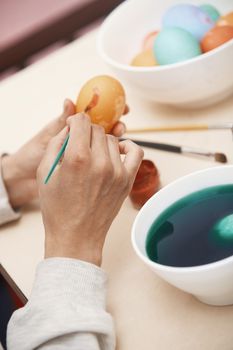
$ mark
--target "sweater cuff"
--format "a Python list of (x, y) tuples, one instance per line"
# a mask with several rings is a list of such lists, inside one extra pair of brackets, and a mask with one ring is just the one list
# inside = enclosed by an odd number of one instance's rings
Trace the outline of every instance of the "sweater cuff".
[(70, 301), (75, 304), (80, 304), (84, 307), (86, 306), (96, 308), (105, 308), (106, 288), (107, 277), (105, 272), (100, 268), (88, 262), (70, 258), (61, 258), (48, 258), (39, 263), (37, 267), (35, 279), (31, 295), (28, 302), (33, 302), (33, 300), (44, 299), (48, 303), (52, 302), (57, 299), (66, 303)]
[(3, 179), (2, 172), (2, 166), (1, 162), (2, 158), (5, 154), (1, 155), (0, 153), (0, 225), (19, 219), (21, 215), (20, 212), (16, 211), (11, 207), (8, 196)]

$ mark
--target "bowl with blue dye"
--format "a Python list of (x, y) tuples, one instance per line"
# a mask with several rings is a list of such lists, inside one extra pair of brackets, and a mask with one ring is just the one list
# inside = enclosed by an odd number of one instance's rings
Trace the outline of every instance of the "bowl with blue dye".
[(212, 305), (233, 305), (233, 165), (210, 168), (196, 172), (181, 178), (166, 186), (157, 193), (145, 204), (136, 217), (132, 230), (132, 244), (137, 255), (149, 268), (162, 278), (179, 289), (192, 294), (202, 302)]
[[(179, 0), (127, 0), (115, 9), (104, 21), (99, 32), (97, 43), (99, 54), (115, 73), (120, 80), (140, 98), (160, 103), (183, 107), (198, 108), (216, 103), (231, 95), (233, 91), (232, 67), (233, 63), (233, 39), (213, 50), (198, 56), (198, 49), (192, 42), (188, 51), (192, 51), (192, 57), (187, 56), (186, 60), (176, 63), (170, 64), (169, 57), (164, 58), (163, 45), (160, 45), (160, 39), (156, 40), (161, 60), (168, 59), (167, 64), (149, 67), (137, 67), (130, 65), (133, 57), (140, 51), (143, 40), (147, 34), (156, 30), (160, 30), (163, 25), (168, 26), (167, 30), (162, 34), (166, 37), (170, 32), (169, 24), (176, 26), (176, 19), (173, 13), (163, 20), (164, 13), (171, 8), (183, 2)], [(208, 4), (215, 6), (221, 14), (225, 14), (233, 10), (232, 0), (208, 0)], [(189, 21), (188, 22), (192, 31), (192, 24), (197, 29), (194, 35), (198, 40), (209, 27), (199, 28)], [(175, 36), (182, 36), (183, 40), (190, 42), (187, 32), (183, 33), (181, 28), (177, 28)], [(203, 0), (194, 0), (189, 4), (200, 6), (204, 3)], [(167, 48), (172, 42), (167, 42)], [(180, 52), (178, 47), (176, 54)]]

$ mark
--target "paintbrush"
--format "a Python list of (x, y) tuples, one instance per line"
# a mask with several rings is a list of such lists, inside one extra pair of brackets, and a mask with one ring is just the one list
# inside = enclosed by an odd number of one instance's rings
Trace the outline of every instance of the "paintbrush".
[(216, 162), (225, 163), (227, 162), (227, 158), (225, 154), (217, 152), (211, 152), (200, 149), (190, 147), (173, 145), (161, 143), (157, 143), (153, 142), (136, 140), (131, 139), (133, 142), (143, 147), (146, 147), (164, 151), (182, 154), (187, 155), (202, 156), (214, 159)]
[(69, 138), (69, 133), (66, 137), (66, 138), (64, 142), (55, 159), (54, 162), (51, 167), (44, 181), (44, 184), (47, 184), (51, 176), (59, 162), (61, 158), (62, 157), (67, 145)]
[[(213, 130), (232, 130), (233, 133), (233, 123), (225, 123), (223, 124), (207, 125), (203, 124), (195, 125), (184, 125), (153, 127), (148, 128), (132, 129), (127, 129), (127, 133), (155, 132), (178, 131), (190, 131)], [(221, 153), (213, 153), (200, 150), (197, 150), (186, 147), (182, 147), (163, 144), (154, 143), (141, 141), (133, 141), (137, 143), (142, 146), (167, 151), (178, 153), (192, 154), (201, 155), (209, 157), (213, 157), (216, 161), (224, 163), (228, 161), (225, 155)], [(59, 162), (62, 157), (67, 145), (69, 138), (69, 134), (68, 134), (52, 166), (51, 167), (47, 176), (44, 182), (46, 185)], [(86, 113), (95, 107), (98, 99), (98, 94), (94, 93), (92, 99), (83, 112)], [(159, 146), (164, 148), (158, 148)]]
[(205, 124), (175, 125), (162, 126), (154, 127), (143, 128), (133, 129), (128, 129), (127, 128), (126, 133), (131, 133), (152, 132), (164, 132), (189, 131), (195, 131), (216, 130), (233, 130), (233, 123), (223, 123), (221, 124), (217, 124), (209, 125)]
[[(61, 159), (64, 153), (69, 140), (69, 133), (66, 137), (66, 138), (53, 163), (44, 181), (44, 184), (47, 184), (56, 167)], [(95, 107), (98, 101), (99, 96), (97, 91), (95, 91), (93, 95), (91, 100), (85, 109), (84, 112), (85, 113), (89, 112), (91, 109)]]

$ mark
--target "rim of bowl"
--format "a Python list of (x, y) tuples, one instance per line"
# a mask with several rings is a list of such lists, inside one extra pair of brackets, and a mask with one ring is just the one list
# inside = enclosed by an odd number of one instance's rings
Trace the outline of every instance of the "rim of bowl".
[(97, 49), (101, 57), (109, 64), (117, 68), (125, 71), (140, 72), (149, 72), (153, 71), (153, 72), (166, 70), (173, 69), (190, 64), (194, 62), (199, 62), (197, 61), (207, 59), (210, 57), (225, 49), (227, 47), (233, 45), (233, 39), (231, 39), (216, 48), (212, 50), (195, 57), (179, 62), (171, 64), (154, 66), (147, 67), (143, 67), (137, 66), (135, 67), (128, 64), (121, 63), (115, 60), (106, 54), (103, 43), (103, 38), (107, 29), (108, 24), (110, 23), (111, 19), (116, 13), (121, 11), (121, 10), (127, 3), (133, 0), (127, 0), (116, 7), (107, 17), (101, 25), (98, 33), (97, 40)]
[(196, 171), (195, 172), (181, 177), (167, 185), (151, 197), (140, 210), (137, 215), (133, 223), (131, 231), (131, 242), (136, 253), (143, 261), (147, 265), (154, 267), (161, 271), (170, 272), (174, 272), (180, 274), (184, 274), (190, 272), (194, 272), (196, 273), (202, 271), (215, 269), (216, 267), (220, 267), (226, 264), (230, 261), (233, 261), (233, 255), (211, 263), (199, 265), (183, 267), (175, 266), (164, 265), (153, 261), (146, 255), (146, 256), (142, 254), (136, 242), (135, 235), (136, 227), (141, 215), (141, 211), (146, 209), (147, 206), (149, 206), (153, 199), (158, 196), (163, 190), (173, 186), (177, 183), (181, 182), (185, 179), (202, 173), (209, 172), (210, 170), (214, 170), (226, 168), (233, 168), (233, 165), (226, 165), (224, 166), (219, 166)]

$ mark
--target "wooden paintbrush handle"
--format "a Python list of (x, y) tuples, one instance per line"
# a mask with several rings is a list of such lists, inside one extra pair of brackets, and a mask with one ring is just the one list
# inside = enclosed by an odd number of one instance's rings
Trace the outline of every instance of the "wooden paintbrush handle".
[(133, 133), (150, 132), (157, 132), (176, 131), (194, 131), (203, 130), (207, 130), (209, 129), (208, 126), (203, 124), (204, 125), (184, 125), (170, 126), (152, 127), (147, 128), (131, 129), (127, 129), (126, 133)]

